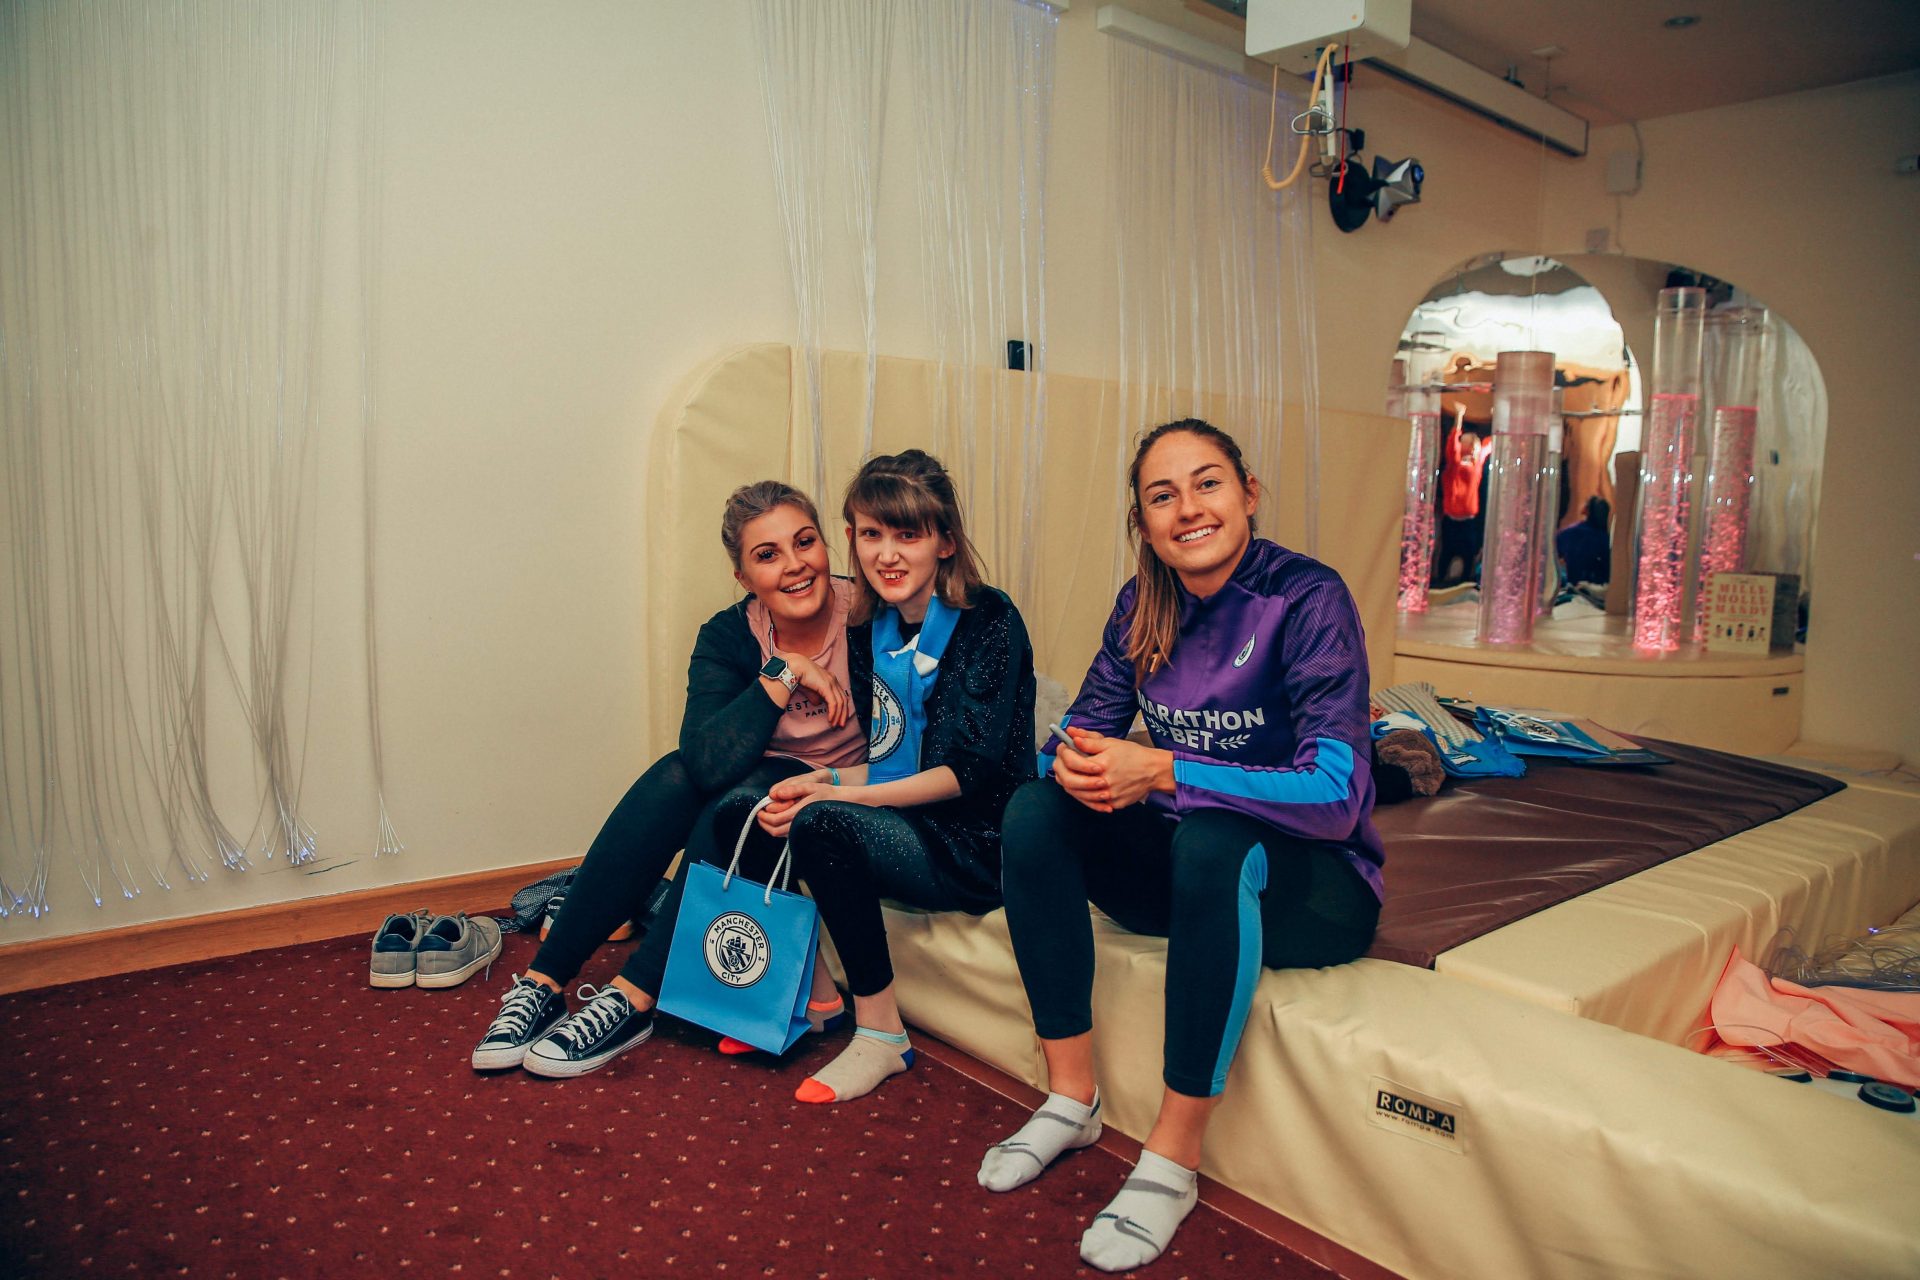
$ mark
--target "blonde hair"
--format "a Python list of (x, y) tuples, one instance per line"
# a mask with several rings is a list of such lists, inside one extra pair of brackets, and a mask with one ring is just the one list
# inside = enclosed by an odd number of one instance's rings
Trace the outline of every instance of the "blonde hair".
[(1229, 460), (1243, 488), (1249, 487), (1250, 477), (1240, 448), (1229, 434), (1201, 419), (1188, 418), (1162, 424), (1141, 436), (1128, 473), (1131, 502), (1128, 513), (1128, 532), (1136, 547), (1136, 596), (1128, 620), (1127, 660), (1134, 666), (1136, 686), (1171, 661), (1178, 637), (1180, 588), (1177, 573), (1161, 560), (1143, 535), (1140, 502), (1140, 472), (1150, 448), (1166, 435), (1181, 431), (1213, 442)]
[[(951, 477), (936, 458), (917, 448), (894, 455), (880, 455), (869, 460), (849, 483), (843, 504), (843, 516), (850, 530), (855, 524), (856, 512), (892, 529), (938, 532), (953, 543), (953, 554), (939, 562), (934, 589), (942, 601), (953, 608), (970, 608), (974, 594), (983, 583), (978, 554), (966, 533), (959, 502)], [(882, 602), (863, 572), (856, 574), (849, 624), (856, 625), (869, 621)], [(849, 546), (854, 565), (858, 565), (857, 547)]]
[(726, 501), (721, 524), (721, 541), (735, 569), (741, 568), (742, 538), (746, 524), (785, 505), (793, 506), (807, 516), (809, 522), (818, 528), (820, 522), (815, 503), (803, 492), (778, 480), (763, 480), (737, 488)]

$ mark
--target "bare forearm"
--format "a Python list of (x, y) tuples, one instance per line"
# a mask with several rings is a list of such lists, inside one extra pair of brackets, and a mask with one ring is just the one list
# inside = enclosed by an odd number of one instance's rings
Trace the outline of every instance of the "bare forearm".
[[(954, 798), (962, 794), (959, 780), (951, 767), (941, 765), (901, 779), (875, 784), (843, 785), (839, 798), (875, 807), (911, 808)], [(843, 783), (848, 783), (850, 770), (842, 770)], [(856, 766), (864, 779), (866, 766)]]

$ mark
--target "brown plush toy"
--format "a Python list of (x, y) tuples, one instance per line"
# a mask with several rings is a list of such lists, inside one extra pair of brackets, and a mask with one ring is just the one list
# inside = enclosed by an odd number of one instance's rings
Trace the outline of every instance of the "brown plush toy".
[(1435, 795), (1444, 781), (1445, 773), (1437, 748), (1422, 734), (1410, 729), (1398, 729), (1385, 734), (1373, 743), (1373, 766), (1377, 803), (1392, 803), (1418, 796)]

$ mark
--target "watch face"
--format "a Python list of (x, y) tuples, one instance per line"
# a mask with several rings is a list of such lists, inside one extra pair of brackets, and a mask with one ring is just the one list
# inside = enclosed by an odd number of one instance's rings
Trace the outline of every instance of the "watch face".
[(774, 679), (781, 679), (788, 672), (788, 665), (781, 657), (773, 656), (768, 659), (761, 669), (761, 675)]

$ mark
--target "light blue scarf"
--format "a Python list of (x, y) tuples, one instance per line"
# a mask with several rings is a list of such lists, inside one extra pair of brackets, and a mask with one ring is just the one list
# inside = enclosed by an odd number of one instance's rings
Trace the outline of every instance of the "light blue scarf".
[(931, 598), (920, 631), (913, 641), (902, 641), (902, 620), (897, 609), (888, 607), (874, 617), (871, 630), (873, 693), (867, 780), (872, 784), (909, 777), (919, 772), (921, 745), (927, 721), (927, 701), (938, 675), (939, 665), (961, 614), (936, 596)]

